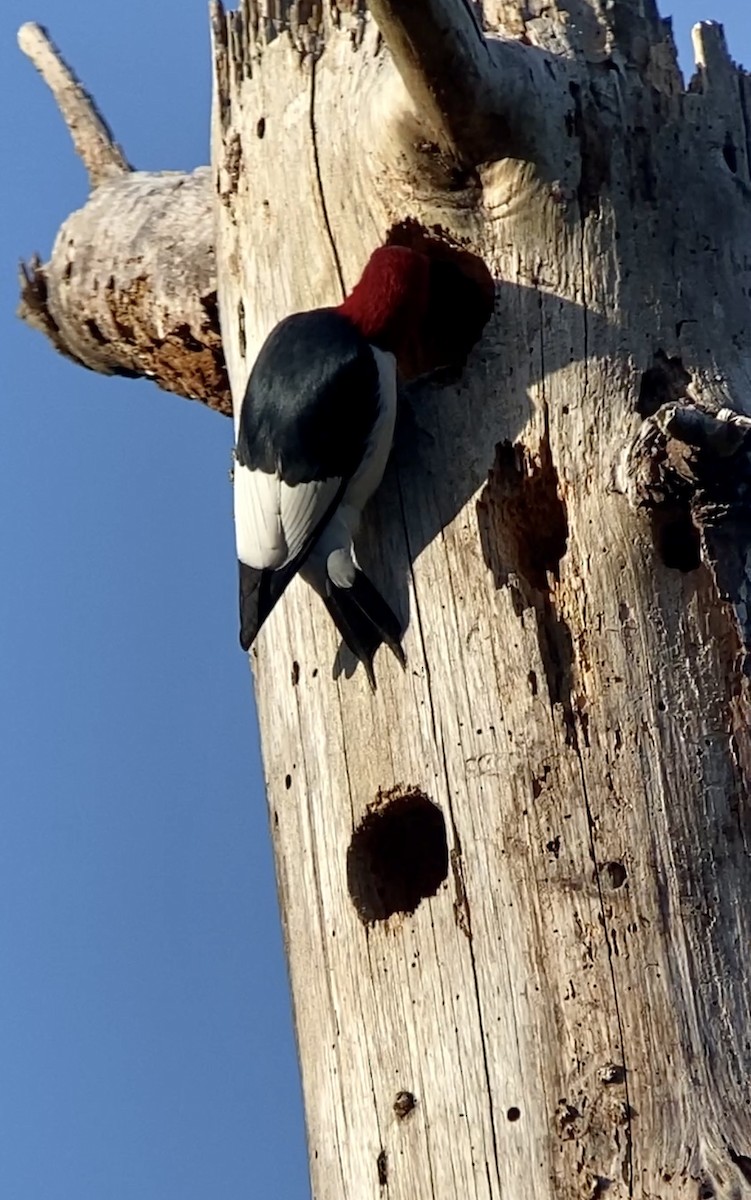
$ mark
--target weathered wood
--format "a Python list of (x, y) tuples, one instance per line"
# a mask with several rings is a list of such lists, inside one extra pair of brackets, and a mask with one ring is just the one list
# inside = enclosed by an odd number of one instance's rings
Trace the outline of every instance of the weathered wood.
[[(452, 159), (454, 172), (492, 158), (525, 156), (533, 148), (539, 125), (544, 124), (552, 82), (540, 63), (513, 41), (490, 40), (483, 35), (480, 17), (469, 3), (456, 4), (454, 0), (424, 0), (419, 6), (403, 4), (398, 0), (371, 0), (369, 7), (407, 91), (416, 115), (422, 141), (432, 133), (438, 148)], [(526, 114), (523, 123), (517, 119), (521, 110)]]
[(133, 171), (94, 104), (43, 28), (29, 23), (19, 30), (19, 43), (49, 85), (89, 175), (93, 192), (84, 207), (67, 218), (58, 233), (49, 263), (42, 264), (37, 256), (21, 267), (19, 316), (46, 335), (58, 351), (98, 373), (151, 377), (163, 389), (202, 401), (226, 415), (232, 410), (218, 325), (212, 201), (208, 167), (186, 174), (174, 172), (149, 173)]
[[(751, 81), (731, 63), (719, 26), (697, 27), (697, 75), (684, 91), (669, 30), (653, 3), (487, 0), (482, 9), (490, 50), (484, 87), (506, 105), (495, 154), (479, 149), (474, 118), (458, 121), (466, 90), (430, 101), (431, 75), (474, 35), (462, 5), (447, 43), (421, 43), (407, 3), (377, 0), (383, 37), (359, 4), (243, 4), (236, 15), (214, 9), (215, 77), (212, 179), (127, 176), (154, 287), (132, 327), (96, 308), (112, 359), (63, 300), (63, 345), (96, 369), (143, 370), (141, 325), (150, 322), (165, 275), (176, 307), (195, 305), (214, 276), (212, 232), (202, 221), (209, 190), (218, 210), (219, 306), (230, 381), (237, 400), (265, 332), (289, 310), (338, 301), (378, 242), (409, 218), (480, 253), (497, 280), (496, 314), (460, 380), (411, 388), (393, 464), (369, 514), (360, 554), (407, 621), (408, 674), (380, 655), (376, 697), (340, 650), (320, 601), (296, 581), (266, 625), (253, 655), (270, 808), (303, 1074), (314, 1190), (318, 1200), (437, 1198), (735, 1200), (751, 1195), (751, 848), (749, 844), (751, 587), (746, 420), (751, 413), (749, 357)], [(103, 243), (121, 194), (114, 180), (93, 192), (100, 216), (72, 254), (61, 231), (56, 287), (85, 267), (85, 245), (99, 265), (81, 284), (80, 304), (94, 303), (111, 275), (119, 296), (133, 286), (122, 255)], [(185, 193), (199, 231), (195, 259), (176, 267), (168, 222), (148, 223)], [(54, 339), (58, 325), (43, 274), (29, 302)], [(175, 389), (196, 393), (189, 357), (177, 362)]]
[(512, 11), (533, 71), (541, 67), (555, 91), (535, 158), (477, 162), (453, 180), (435, 157), (429, 114), (416, 110), (374, 23), (359, 10), (245, 3), (236, 15), (215, 10), (214, 168), (218, 190), (219, 307), (232, 390), (240, 398), (251, 360), (272, 324), (292, 309), (336, 302), (393, 224), (410, 217), (466, 240), (497, 278), (497, 314), (459, 383), (411, 391), (411, 417), (369, 519), (361, 554), (406, 620), (407, 676), (381, 655), (374, 698), (360, 672), (331, 681), (331, 666), (350, 672), (320, 602), (297, 581), (266, 625), (253, 656), (270, 809), (302, 1064), (314, 1191), (320, 1199), (489, 1197), (537, 1200), (632, 1196), (680, 1200), (751, 1195), (750, 970), (749, 748), (737, 577), (721, 579), (721, 537), (705, 532), (702, 564), (681, 572), (660, 562), (646, 517), (613, 481), (643, 422), (636, 405), (656, 352), (680, 358), (700, 406), (748, 411), (749, 210), (745, 159), (723, 154), (725, 131), (740, 148), (749, 136), (736, 104), (720, 138), (715, 79), (739, 76), (726, 57), (683, 92), (669, 33), (652, 6), (582, 4), (569, 22), (551, 6), (484, 5), (491, 34)]

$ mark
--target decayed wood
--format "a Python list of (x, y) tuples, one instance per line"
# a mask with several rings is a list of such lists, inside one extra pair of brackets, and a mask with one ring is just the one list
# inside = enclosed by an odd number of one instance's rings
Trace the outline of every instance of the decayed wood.
[[(684, 91), (670, 34), (653, 4), (486, 0), (490, 93), (505, 103), (495, 151), (460, 125), (468, 87), (438, 94), (436, 75), (474, 44), (476, 29), (460, 3), (444, 42), (428, 21), (423, 42), (407, 4), (378, 0), (383, 38), (360, 6), (244, 2), (238, 15), (214, 9), (215, 81), (212, 176), (141, 176), (118, 167), (60, 233), (51, 264), (31, 271), (25, 311), (68, 353), (95, 369), (153, 374), (162, 385), (230, 405), (211, 300), (216, 284), (208, 197), (215, 194), (219, 229), (219, 299), (231, 389), (237, 399), (267, 329), (290, 310), (339, 300), (376, 244), (409, 218), (481, 254), (497, 281), (496, 315), (458, 382), (412, 387), (393, 465), (369, 514), (360, 555), (407, 621), (408, 674), (380, 656), (376, 697), (340, 650), (319, 600), (295, 582), (263, 631), (254, 659), (266, 774), (303, 1072), (314, 1187), (318, 1199), (492, 1197), (528, 1200), (743, 1198), (751, 1194), (751, 905), (749, 677), (751, 638), (747, 423), (749, 413), (749, 78), (733, 66), (718, 25), (696, 29), (697, 76)], [(524, 103), (531, 81), (545, 80), (544, 104)], [(86, 129), (86, 101), (74, 90), (76, 120)]]
[(102, 373), (149, 377), (166, 390), (197, 399), (226, 414), (231, 406), (217, 317), (213, 217), (208, 167), (187, 174), (134, 172), (87, 93), (41, 27), (29, 23), (19, 30), (19, 43), (49, 85), (89, 175), (93, 191), (85, 206), (62, 223), (49, 262), (42, 264), (37, 256), (21, 267), (19, 316), (47, 336), (57, 350), (84, 366)]
[[(216, 10), (213, 160), (218, 196), (219, 307), (233, 396), (239, 400), (250, 364), (270, 326), (292, 309), (337, 301), (375, 245), (406, 217), (446, 231), (481, 255), (497, 280), (496, 315), (458, 383), (414, 389), (395, 461), (369, 514), (360, 554), (407, 622), (408, 674), (380, 655), (376, 697), (340, 649), (321, 603), (298, 580), (265, 626), (253, 656), (268, 794), (303, 1073), (314, 1194), (321, 1199), (500, 1197), (523, 1200), (738, 1198), (751, 1195), (751, 965), (749, 737), (742, 622), (749, 533), (734, 513), (732, 528), (718, 511), (698, 532), (698, 561), (665, 566), (647, 515), (617, 472), (654, 417), (638, 411), (645, 377), (657, 362), (679, 359), (694, 403), (710, 413), (751, 411), (748, 345), (748, 131), (741, 106), (718, 100), (747, 89), (712, 25), (698, 35), (714, 52), (685, 93), (671, 40), (653, 5), (484, 4), (488, 33), (524, 35), (512, 52), (547, 74), (553, 92), (535, 157), (484, 159), (453, 180), (434, 156), (434, 109), (426, 108), (393, 39), (404, 82), (372, 20), (346, 5), (259, 7), (247, 0), (236, 15)], [(665, 402), (683, 394), (679, 370), (665, 382)], [(408, 22), (407, 5), (376, 6)]]

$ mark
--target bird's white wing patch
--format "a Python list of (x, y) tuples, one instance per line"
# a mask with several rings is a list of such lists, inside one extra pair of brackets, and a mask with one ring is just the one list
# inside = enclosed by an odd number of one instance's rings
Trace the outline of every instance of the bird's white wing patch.
[(329, 479), (302, 484), (291, 487), (282, 482), (280, 486), (281, 494), (281, 518), (288, 550), (288, 559), (293, 558), (301, 551), (315, 529), (321, 524), (336, 496), (341, 484), (341, 479), (334, 477)]
[(335, 498), (341, 482), (338, 478), (309, 482), (290, 487), (275, 474), (249, 469), (236, 462), (234, 470), (234, 500), (237, 553), (240, 561), (253, 568), (276, 570), (297, 556), (322, 520)]
[(280, 567), (287, 560), (287, 549), (281, 522), (280, 481), (277, 476), (258, 470), (252, 470), (235, 461), (234, 470), (234, 506), (236, 539), (238, 559), (248, 566), (259, 569)]

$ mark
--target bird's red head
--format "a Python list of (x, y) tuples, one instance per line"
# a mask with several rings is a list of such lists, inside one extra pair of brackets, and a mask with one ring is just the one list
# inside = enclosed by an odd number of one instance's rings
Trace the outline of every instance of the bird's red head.
[(371, 343), (382, 349), (394, 353), (401, 366), (403, 357), (410, 358), (410, 344), (419, 339), (421, 327), (428, 308), (430, 289), (430, 263), (426, 255), (402, 246), (381, 246), (373, 252), (360, 279), (339, 309)]

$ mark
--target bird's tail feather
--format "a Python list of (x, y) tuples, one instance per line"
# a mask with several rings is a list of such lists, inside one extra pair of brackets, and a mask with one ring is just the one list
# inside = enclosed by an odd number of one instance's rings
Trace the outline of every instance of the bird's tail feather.
[(286, 566), (277, 570), (257, 569), (239, 562), (240, 643), (244, 651), (249, 650), (262, 625), (298, 568), (298, 560), (294, 560)]
[(364, 666), (372, 689), (376, 688), (372, 659), (381, 643), (388, 645), (402, 666), (406, 668), (406, 657), (401, 645), (402, 630), (398, 619), (388, 604), (363, 572), (356, 568), (354, 581), (350, 587), (338, 587), (329, 581), (328, 591), (324, 599), (329, 613), (345, 643)]
[(283, 566), (274, 570), (253, 568), (238, 560), (239, 574), (240, 642), (244, 651), (249, 650), (263, 623), (295, 574), (305, 562), (321, 531), (328, 523), (339, 504), (348, 481), (343, 479), (320, 520), (310, 532), (295, 557)]

